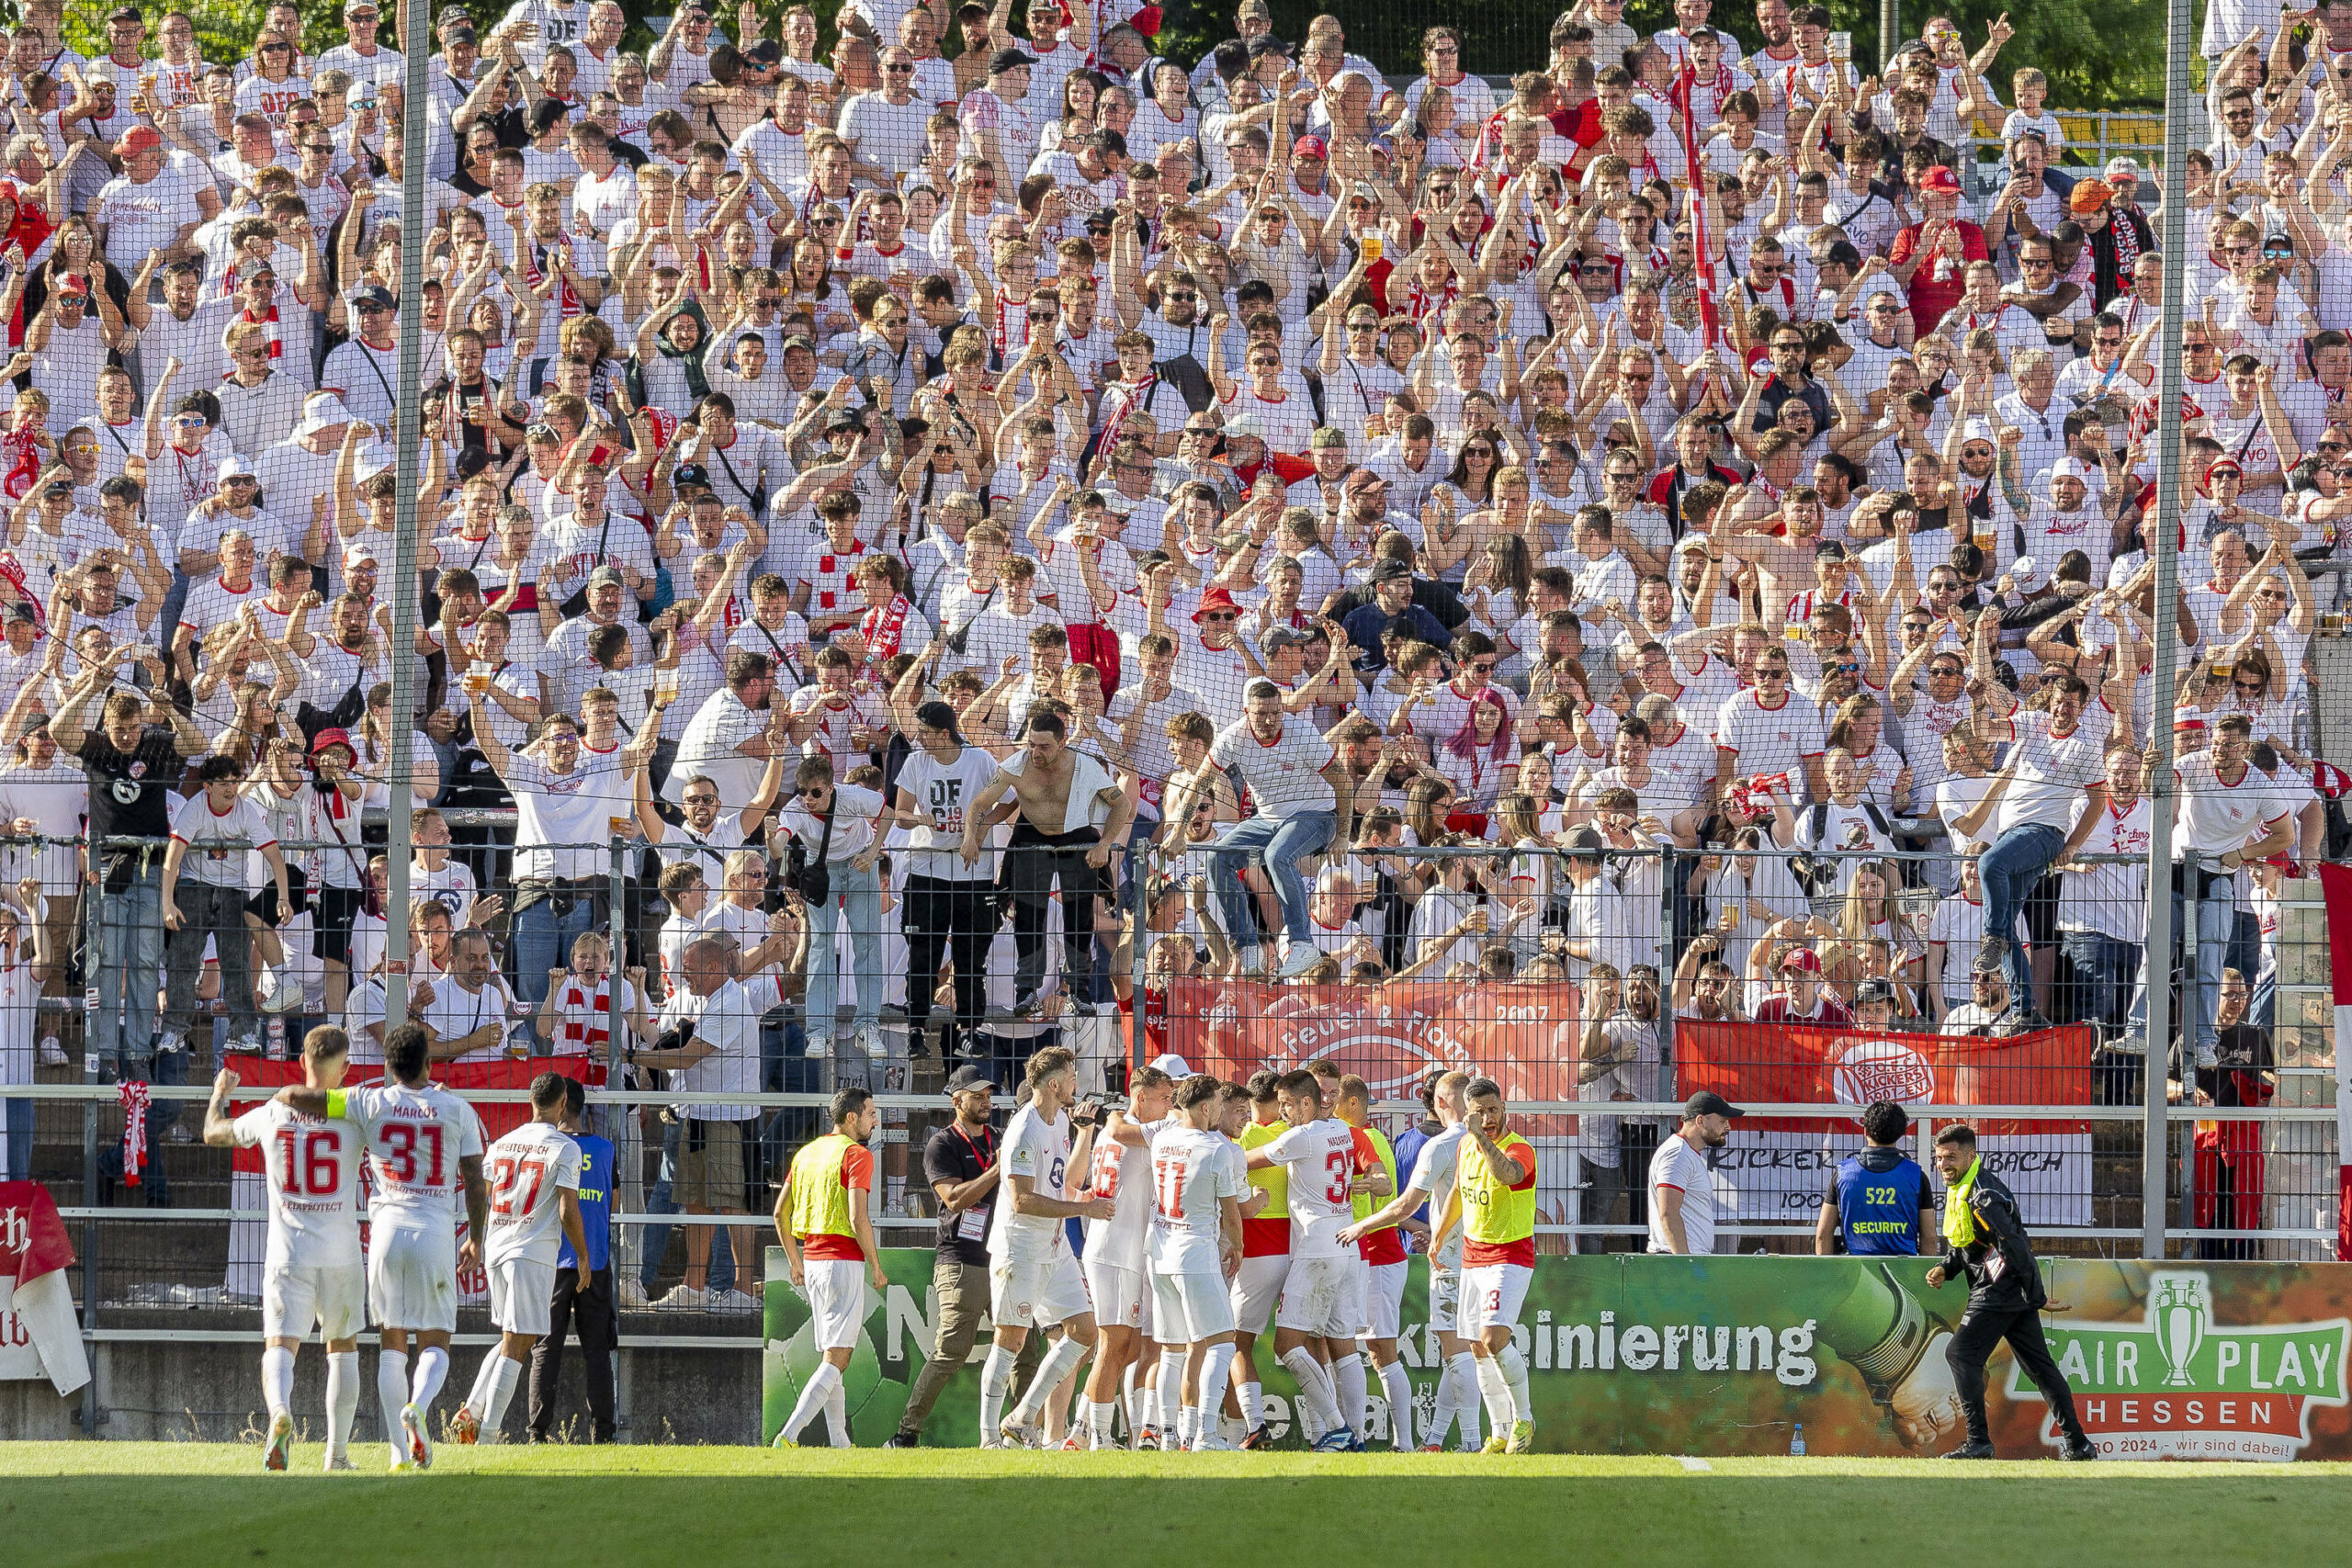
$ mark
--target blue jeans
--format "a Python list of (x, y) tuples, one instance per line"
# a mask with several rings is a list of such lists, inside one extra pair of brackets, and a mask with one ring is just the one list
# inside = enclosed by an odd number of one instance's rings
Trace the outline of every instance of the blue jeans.
[(2092, 931), (2067, 931), (2061, 933), (2062, 945), (2073, 967), (2075, 978), (2073, 1021), (2096, 1022), (2109, 1037), (2122, 1030), (2141, 960), (2141, 946)]
[(1311, 941), (1307, 889), (1297, 863), (1325, 849), (1337, 827), (1333, 811), (1303, 811), (1281, 818), (1255, 817), (1228, 828), (1210, 855), (1210, 874), (1227, 931), (1238, 953), (1247, 961), (1259, 946), (1256, 925), (1240, 876), (1246, 865), (1254, 862), (1263, 864), (1274, 885), (1287, 934), (1295, 943)]
[(572, 942), (593, 927), (594, 907), (585, 897), (574, 900), (569, 911), (560, 914), (555, 898), (542, 898), (513, 916), (513, 941), (517, 999), (528, 1005), (534, 1020), (548, 991), (548, 971), (568, 964)]
[(851, 938), (856, 994), (853, 1028), (877, 1024), (884, 981), (877, 950), (880, 913), (877, 878), (874, 869), (859, 870), (846, 861), (828, 863), (832, 894), (822, 905), (808, 907), (809, 940), (806, 1011), (808, 1033), (825, 1039), (833, 1035), (838, 1008), (839, 978), (836, 934), (845, 919)]
[(139, 1076), (144, 1072), (152, 1049), (160, 974), (166, 942), (161, 903), (161, 858), (118, 893), (98, 891), (102, 952), (97, 980), (98, 1017), (91, 1022), (93, 1048), (100, 1057), (101, 1069), (119, 1075)]
[(1984, 894), (1984, 935), (2001, 937), (2009, 943), (2002, 964), (2009, 987), (2011, 1011), (2030, 1015), (2034, 1010), (2030, 971), (2025, 955), (2015, 939), (2015, 930), (2028, 896), (2064, 845), (2065, 830), (2046, 824), (2028, 823), (2008, 829), (1979, 857), (1978, 863)]
[(17, 1181), (29, 1179), (30, 1156), (34, 1129), (35, 1101), (29, 1099), (10, 1099), (6, 1100), (6, 1119), (7, 1151), (6, 1180)]
[[(2229, 876), (2210, 877), (2211, 897), (2201, 897), (2198, 904), (2194, 942), (2197, 1015), (2194, 1040), (2199, 1050), (2212, 1050), (2218, 1043), (2217, 1010), (2221, 980), (2235, 923), (2234, 900)], [(2140, 980), (2134, 989), (2128, 1022), (2129, 1031), (2144, 1038), (2147, 1028), (2147, 987), (2151, 972), (2159, 967), (2152, 961), (2143, 965)], [(2186, 902), (2179, 884), (2182, 869), (2177, 866), (2172, 899), (2175, 939), (2177, 945), (2191, 940), (2186, 926)], [(2168, 1049), (2168, 1042), (2149, 1042), (2152, 1054)], [(2177, 1019), (2176, 1029), (2186, 1034)], [(2199, 881), (2209, 880), (2200, 870)]]

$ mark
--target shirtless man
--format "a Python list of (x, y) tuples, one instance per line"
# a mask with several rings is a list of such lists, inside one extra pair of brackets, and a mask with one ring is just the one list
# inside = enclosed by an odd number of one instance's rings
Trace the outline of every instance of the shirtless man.
[[(1057, 874), (1064, 896), (1065, 990), (1080, 1007), (1091, 1002), (1093, 896), (1108, 896), (1114, 886), (1105, 874), (1112, 855), (1124, 847), (1136, 804), (1100, 759), (1068, 747), (1066, 722), (1056, 709), (1040, 705), (1029, 713), (1023, 749), (1002, 766), (966, 813), (960, 852), (967, 866), (978, 863), (984, 832), (1008, 791), (1015, 796), (1019, 815), (1005, 856), (1005, 883), (1012, 894), (1017, 959), (1015, 1014), (1023, 1019), (1036, 1018), (1044, 972), (1044, 940), (1050, 893)], [(1097, 825), (1098, 810), (1108, 816)]]

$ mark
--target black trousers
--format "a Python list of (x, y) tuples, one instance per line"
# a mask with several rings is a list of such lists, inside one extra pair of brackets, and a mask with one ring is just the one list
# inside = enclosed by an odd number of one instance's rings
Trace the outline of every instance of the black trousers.
[(917, 1029), (928, 1012), (943, 956), (952, 958), (955, 972), (956, 1018), (959, 1031), (978, 1028), (986, 1008), (987, 951), (994, 937), (998, 920), (997, 890), (987, 878), (967, 880), (910, 876), (906, 885), (902, 912), (909, 953), (908, 1001), (910, 1021)]
[(1091, 829), (1050, 837), (1021, 825), (1004, 854), (1003, 878), (1013, 897), (1013, 924), (1017, 955), (1016, 992), (1025, 997), (1042, 987), (1045, 972), (1045, 945), (1051, 891), (1058, 874), (1062, 895), (1064, 959), (1062, 986), (1065, 996), (1081, 1001), (1091, 999), (1093, 897), (1110, 893), (1104, 869), (1089, 864), (1086, 857), (1096, 846), (1099, 838)]
[(1965, 1414), (1971, 1441), (1990, 1442), (1985, 1403), (1985, 1365), (1994, 1348), (2006, 1338), (2020, 1368), (2041, 1393), (2064, 1435), (2071, 1440), (2085, 1439), (2068, 1384), (2051, 1354), (2037, 1308), (1989, 1308), (1971, 1302), (1949, 1342), (1946, 1355)]
[(595, 1442), (611, 1443), (616, 1437), (615, 1362), (617, 1331), (612, 1269), (609, 1265), (593, 1273), (591, 1292), (578, 1292), (576, 1269), (559, 1268), (552, 1301), (549, 1332), (532, 1348), (529, 1368), (529, 1428), (536, 1440), (548, 1438), (554, 1421), (554, 1404), (568, 1329), (576, 1329), (584, 1359), (585, 1383)]

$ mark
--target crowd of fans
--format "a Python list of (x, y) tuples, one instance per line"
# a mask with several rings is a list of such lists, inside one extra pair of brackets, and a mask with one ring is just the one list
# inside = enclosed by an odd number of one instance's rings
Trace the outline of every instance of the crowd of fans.
[[(2212, 144), (2189, 160), (2188, 504), (2177, 602), (2158, 605), (2149, 555), (2159, 254), (2138, 167), (2070, 150), (2041, 73), (1937, 17), (1871, 75), (1821, 6), (1758, 0), (1747, 45), (1680, 0), (1674, 28), (1638, 37), (1614, 0), (1582, 0), (1508, 85), (1464, 73), (1458, 30), (1429, 28), (1418, 74), (1383, 75), (1327, 14), (1291, 40), (1252, 0), (1205, 59), (1156, 53), (1157, 9), (851, 0), (826, 58), (812, 13), (682, 5), (642, 54), (611, 0), (435, 14), (424, 146), (407, 150), (393, 16), (350, 0), (343, 41), (311, 53), (294, 6), (273, 5), (247, 59), (207, 61), (188, 14), (114, 10), (97, 58), (64, 47), (56, 0), (31, 0), (8, 40), (0, 307), (17, 353), (0, 448), (8, 506), (0, 813), (18, 832), (97, 844), (20, 851), (0, 974), (92, 987), (91, 1045), (107, 1072), (171, 1081), (214, 994), (231, 1046), (265, 1052), (286, 1014), (344, 1020), (363, 1063), (383, 1033), (383, 807), (395, 753), (413, 759), (416, 995), (438, 1060), (637, 1051), (682, 1090), (780, 1089), (797, 1061), (885, 1059), (899, 1017), (943, 1055), (1013, 1061), (1046, 1033), (1129, 1004), (1132, 974), (1220, 974), (1316, 984), (1449, 977), (1574, 983), (1597, 1025), (1576, 1075), (1594, 1097), (1653, 1098), (1659, 1013), (1995, 1032), (2090, 1019), (2119, 1058), (2145, 1052), (2144, 869), (2095, 857), (2144, 854), (2151, 716), (2171, 715), (2198, 976), (2183, 1032), (2211, 1070), (2227, 968), (2267, 1021), (2280, 879), (2326, 849), (2335, 773), (2314, 757), (2307, 665), (2352, 499), (2345, 165), (2352, 152), (2352, 0), (2278, 17), (2211, 8)], [(681, 1206), (741, 1208), (741, 1107), (691, 1105), (669, 1126)], [(715, 1059), (664, 1043), (705, 997), (765, 976), (808, 1022)], [(396, 427), (402, 223), (426, 227), (421, 428)], [(420, 450), (419, 577), (393, 576), (395, 452)], [(605, 944), (618, 832), (630, 953)], [(514, 828), (481, 832), (455, 808), (512, 806)], [(413, 646), (392, 644), (390, 601), (416, 596)], [(413, 660), (414, 712), (391, 711), (393, 661)], [(2177, 666), (2152, 668), (2157, 619), (2177, 627)], [(407, 158), (425, 162), (424, 210), (404, 212)], [(2001, 177), (1980, 195), (1978, 142), (1998, 141)], [(85, 870), (106, 918), (76, 914)]]

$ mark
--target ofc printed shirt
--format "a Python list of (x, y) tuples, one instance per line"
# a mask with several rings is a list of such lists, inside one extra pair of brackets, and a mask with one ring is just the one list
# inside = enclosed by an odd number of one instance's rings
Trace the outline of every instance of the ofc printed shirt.
[(1030, 1179), (1035, 1192), (1059, 1199), (1064, 1193), (1071, 1148), (1067, 1114), (1059, 1111), (1050, 1122), (1038, 1113), (1033, 1102), (1017, 1110), (1005, 1128), (1001, 1159), (1004, 1190), (994, 1215), (987, 1249), (993, 1263), (1031, 1261), (1058, 1253), (1066, 1247), (1064, 1224), (1060, 1219), (1017, 1213), (1011, 1183), (1015, 1177)]
[(366, 1138), (361, 1128), (344, 1117), (311, 1117), (273, 1098), (239, 1116), (232, 1124), (236, 1145), (261, 1150), (268, 1195), (269, 1227), (266, 1267), (273, 1270), (295, 1268), (357, 1268), (362, 1261), (356, 1205), (359, 1170)]
[(1222, 1203), (1227, 1197), (1238, 1200), (1250, 1190), (1244, 1156), (1238, 1145), (1215, 1130), (1196, 1130), (1171, 1121), (1159, 1123), (1148, 1152), (1152, 1190), (1149, 1259), (1152, 1269), (1164, 1276), (1221, 1273)]
[(490, 1221), (484, 1260), (493, 1266), (516, 1258), (553, 1266), (563, 1238), (560, 1234), (561, 1191), (579, 1191), (582, 1170), (581, 1147), (568, 1135), (548, 1122), (530, 1120), (491, 1145), (483, 1166), (490, 1199)]

